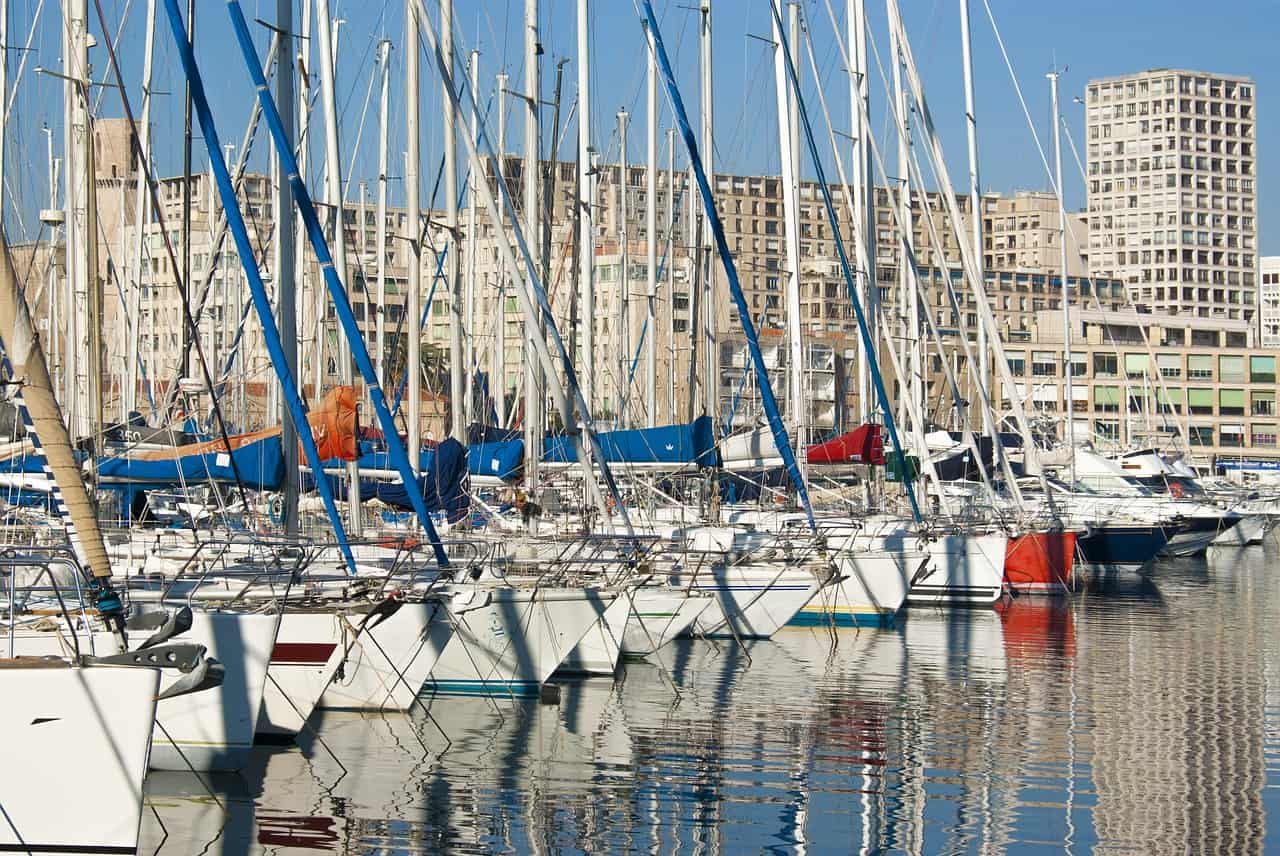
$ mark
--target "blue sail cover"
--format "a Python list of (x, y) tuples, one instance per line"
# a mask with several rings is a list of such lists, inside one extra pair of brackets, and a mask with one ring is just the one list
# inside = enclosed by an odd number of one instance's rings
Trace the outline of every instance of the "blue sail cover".
[[(424, 503), (429, 511), (444, 511), (450, 523), (454, 523), (464, 518), (469, 507), (470, 495), (466, 481), (468, 465), (468, 449), (455, 439), (449, 437), (438, 446), (427, 471), (416, 480), (416, 486)], [(414, 504), (402, 482), (376, 483), (375, 490), (376, 497), (391, 506), (403, 510), (413, 510)], [(362, 485), (361, 491), (363, 496), (367, 487)]]
[[(598, 438), (606, 461), (610, 463), (709, 467), (717, 465), (711, 418), (705, 415), (690, 423), (643, 429), (624, 430), (598, 433)], [(545, 438), (543, 460), (549, 463), (576, 463), (576, 453), (571, 438), (563, 436)]]
[(471, 475), (495, 476), (504, 480), (511, 480), (517, 476), (522, 465), (524, 454), (524, 443), (521, 438), (499, 442), (476, 443), (471, 445), (468, 456), (468, 468)]
[(115, 482), (159, 488), (179, 486), (183, 484), (203, 484), (212, 481), (228, 484), (236, 484), (235, 470), (231, 464), (234, 456), (242, 482), (248, 490), (279, 490), (283, 484), (284, 466), (280, 436), (276, 434), (249, 443), (229, 453), (214, 451), (191, 454), (165, 460), (141, 460), (128, 457), (99, 457), (96, 462), (98, 477), (104, 488)]

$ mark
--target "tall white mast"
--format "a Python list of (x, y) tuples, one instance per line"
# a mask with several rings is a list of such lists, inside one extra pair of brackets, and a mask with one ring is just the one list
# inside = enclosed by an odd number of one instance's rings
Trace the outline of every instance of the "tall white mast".
[[(473, 412), (475, 406), (474, 377), (478, 367), (476, 344), (476, 325), (475, 304), (477, 292), (477, 274), (476, 270), (477, 250), (476, 230), (477, 226), (476, 193), (476, 182), (480, 178), (468, 170), (467, 237), (466, 241), (467, 257), (464, 303), (466, 324), (465, 333), (465, 363), (467, 370), (464, 387), (464, 421), (468, 424), (474, 421), (484, 421), (482, 410), (479, 415)], [(470, 130), (473, 139), (477, 138), (479, 121), (479, 50), (473, 49), (470, 53), (469, 69), (470, 75), (470, 85), (473, 97)]]
[[(331, 241), (334, 264), (350, 295), (350, 284), (345, 233), (345, 219), (339, 133), (337, 117), (336, 75), (335, 60), (337, 35), (330, 14), (329, 0), (318, 0), (316, 6), (322, 98), (324, 106), (325, 149), (324, 194), (333, 226)], [(360, 536), (362, 527), (358, 462), (353, 460), (346, 465), (349, 481), (348, 506), (348, 534)], [(344, 335), (338, 337), (338, 372), (341, 384), (350, 385), (354, 380), (351, 346)]]
[(579, 236), (579, 286), (582, 304), (581, 317), (583, 350), (581, 378), (585, 400), (593, 415), (596, 410), (595, 294), (594, 277), (594, 215), (592, 185), (590, 74), (588, 0), (577, 0), (578, 98), (578, 130)]
[(87, 257), (92, 236), (87, 233), (88, 206), (87, 202), (89, 123), (87, 99), (88, 71), (87, 0), (64, 0), (64, 151), (66, 160), (64, 202), (66, 212), (65, 253), (66, 299), (64, 303), (64, 406), (72, 438), (81, 438), (91, 434), (87, 366), (89, 345), (87, 323), (90, 284)]
[[(1066, 423), (1065, 434), (1067, 448), (1070, 453), (1072, 485), (1075, 481), (1075, 448), (1071, 318), (1070, 293), (1068, 283), (1066, 233), (1066, 213), (1062, 173), (1061, 128), (1058, 86), (1060, 73), (1056, 70), (1047, 75), (1051, 88), (1051, 105), (1054, 128), (1055, 182), (1059, 212), (1059, 222), (1058, 237), (1060, 253), (1061, 293), (1064, 346), (1064, 363)], [(1123, 411), (1128, 412), (1127, 392)]]
[(377, 195), (376, 260), (376, 366), (379, 385), (384, 386), (386, 382), (385, 372), (386, 350), (385, 334), (386, 324), (386, 261), (388, 237), (386, 228), (388, 179), (388, 154), (389, 82), (391, 41), (385, 39), (379, 42), (379, 57), (380, 75), (378, 180)]
[[(869, 142), (870, 128), (862, 116), (870, 116), (869, 73), (865, 0), (847, 0), (847, 19), (850, 47), (853, 53), (850, 73), (851, 133), (853, 140), (854, 212), (854, 228), (861, 230), (867, 248), (866, 263), (859, 279), (859, 292), (873, 340), (877, 340), (879, 297), (875, 271), (877, 244), (877, 234), (871, 148)], [(876, 407), (873, 397), (871, 354), (863, 353), (858, 364), (858, 384), (860, 415), (862, 421), (867, 423)]]
[(668, 374), (670, 381), (668, 388), (668, 421), (675, 424), (678, 420), (676, 386), (677, 355), (675, 329), (675, 244), (676, 232), (675, 220), (676, 204), (675, 129), (670, 127), (667, 131), (668, 165), (666, 181), (667, 185), (666, 240), (668, 249), (666, 268), (667, 328)]
[[(714, 421), (718, 416), (718, 396), (719, 374), (716, 322), (715, 290), (713, 284), (715, 267), (711, 264), (712, 236), (704, 218), (700, 263), (702, 267), (702, 313), (705, 354), (703, 369), (704, 410)], [(701, 158), (706, 174), (714, 190), (715, 180), (713, 113), (711, 0), (703, 0), (700, 10), (700, 66), (702, 138), (701, 143)]]
[[(459, 222), (457, 191), (457, 136), (454, 111), (446, 109), (443, 122), (445, 219), (449, 247), (446, 258), (446, 272), (451, 320), (449, 340), (450, 358), (450, 432), (453, 437), (465, 442), (464, 373), (470, 370), (464, 363), (462, 342), (463, 326), (459, 256), (457, 237)], [(441, 50), (445, 64), (452, 76), (454, 65), (453, 26), (453, 0), (440, 0)], [(415, 332), (418, 318), (412, 320)]]
[[(795, 143), (792, 107), (795, 101), (791, 94), (783, 45), (783, 35), (778, 23), (781, 17), (781, 0), (770, 0), (777, 14), (771, 17), (774, 46), (775, 93), (777, 106), (777, 124), (781, 165), (781, 192), (783, 201), (785, 261), (784, 287), (788, 355), (787, 418), (792, 436), (798, 444), (803, 443), (806, 405), (803, 387), (803, 369), (801, 327), (803, 323), (800, 297), (798, 211), (796, 160), (793, 156)], [(793, 16), (796, 7), (791, 5)], [(804, 461), (801, 454), (797, 460)]]
[[(900, 363), (906, 376), (899, 379), (899, 396), (909, 396), (917, 404), (921, 403), (918, 343), (917, 339), (919, 306), (915, 280), (916, 274), (908, 260), (914, 253), (914, 222), (911, 204), (910, 161), (911, 135), (910, 112), (907, 93), (902, 84), (902, 61), (896, 30), (891, 30), (891, 46), (892, 76), (896, 111), (900, 117), (897, 153), (897, 170), (899, 174), (899, 187), (897, 221), (900, 242), (899, 259), (899, 306), (904, 316), (900, 354)], [(903, 406), (900, 410), (904, 424), (907, 419), (908, 410)], [(913, 426), (917, 433), (924, 430), (924, 426)]]
[(646, 285), (645, 394), (646, 424), (650, 427), (657, 425), (656, 406), (656, 361), (657, 241), (657, 135), (658, 131), (657, 66), (652, 34), (645, 23), (645, 34), (648, 45), (646, 96), (647, 119), (646, 136)]
[(630, 427), (628, 400), (630, 389), (631, 349), (629, 268), (628, 189), (627, 173), (628, 165), (627, 153), (628, 113), (624, 108), (616, 114), (620, 143), (620, 155), (619, 178), (614, 190), (618, 195), (618, 237), (620, 249), (619, 298), (619, 315), (617, 319), (617, 333), (619, 342), (618, 419), (621, 427)]
[[(497, 115), (497, 158), (495, 166), (495, 173), (501, 180), (505, 180), (506, 154), (507, 150), (506, 135), (508, 76), (504, 71), (496, 75), (497, 90), (495, 100)], [(497, 314), (499, 329), (503, 328), (505, 320), (505, 293), (509, 274), (504, 261), (500, 259), (498, 265), (498, 297), (500, 308)], [(498, 229), (506, 229), (506, 211), (504, 207), (499, 213)], [(503, 383), (505, 392), (505, 354), (500, 355), (504, 365)], [(499, 333), (502, 340), (502, 347), (505, 347), (505, 333)]]
[[(524, 210), (530, 256), (537, 264), (538, 230), (538, 181), (541, 91), (539, 61), (539, 0), (525, 0), (525, 24), (524, 91), (527, 109), (525, 115)], [(538, 467), (542, 446), (544, 387), (544, 370), (538, 359), (538, 344), (542, 339), (541, 324), (531, 323), (535, 319), (542, 323), (539, 307), (533, 306), (533, 313), (525, 313), (525, 339), (528, 352), (525, 375), (525, 462), (526, 485), (530, 496), (535, 496), (538, 482)], [(505, 291), (506, 283), (504, 278), (501, 295), (504, 301), (501, 317), (505, 322)], [(580, 20), (585, 21), (585, 9), (580, 9)], [(553, 147), (551, 158), (554, 169), (555, 152)], [(526, 275), (531, 278), (535, 271), (527, 271)], [(503, 265), (505, 270), (506, 258), (503, 254)], [(525, 288), (522, 283), (515, 288)]]
[(146, 278), (145, 251), (146, 223), (150, 220), (145, 166), (149, 161), (151, 152), (150, 131), (153, 73), (155, 18), (156, 9), (155, 0), (148, 0), (144, 42), (143, 71), (143, 88), (140, 115), (139, 142), (142, 158), (135, 173), (134, 222), (135, 229), (132, 265), (135, 275), (129, 291), (129, 347), (125, 355), (127, 363), (124, 380), (124, 399), (126, 412), (137, 409), (137, 389), (141, 356), (141, 298)]
[(405, 222), (405, 238), (408, 242), (407, 288), (406, 313), (403, 326), (407, 337), (407, 356), (406, 360), (408, 408), (408, 450), (411, 464), (416, 474), (420, 465), (421, 435), (421, 345), (419, 328), (421, 285), (421, 244), (419, 171), (420, 165), (420, 27), (417, 0), (406, 0), (405, 60), (406, 64), (406, 164), (405, 177), (407, 214)]
[[(963, 71), (964, 75), (966, 120), (969, 166), (969, 179), (972, 221), (971, 228), (974, 258), (983, 287), (985, 287), (985, 264), (983, 238), (983, 219), (978, 150), (976, 113), (971, 46), (971, 34), (969, 10), (969, 0), (960, 0)], [(979, 360), (977, 382), (989, 391), (991, 380), (989, 352), (984, 325), (979, 324), (977, 331), (977, 345)], [(995, 429), (989, 412), (983, 407), (984, 433), (993, 439), (993, 454), (999, 454), (999, 445), (995, 440)], [(970, 366), (970, 376), (974, 370)]]

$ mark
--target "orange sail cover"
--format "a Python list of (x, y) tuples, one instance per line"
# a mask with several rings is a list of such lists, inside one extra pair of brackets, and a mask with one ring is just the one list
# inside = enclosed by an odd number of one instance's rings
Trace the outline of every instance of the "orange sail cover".
[(339, 459), (349, 462), (359, 457), (357, 417), (357, 392), (355, 386), (338, 386), (331, 389), (314, 409), (309, 412), (308, 417), (321, 460)]
[[(316, 407), (308, 413), (308, 419), (322, 460), (338, 459), (348, 461), (358, 459), (357, 389), (353, 386), (338, 386), (331, 389)], [(229, 444), (220, 438), (202, 443), (141, 452), (135, 455), (136, 460), (159, 461), (203, 454), (228, 453), (256, 441), (280, 434), (281, 427), (275, 427), (229, 437)]]

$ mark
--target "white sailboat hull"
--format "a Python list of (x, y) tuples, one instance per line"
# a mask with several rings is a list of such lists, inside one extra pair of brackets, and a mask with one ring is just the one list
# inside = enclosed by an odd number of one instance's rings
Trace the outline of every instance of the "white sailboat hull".
[(655, 652), (689, 630), (700, 615), (712, 605), (712, 599), (709, 595), (688, 594), (683, 591), (665, 587), (645, 587), (630, 592), (631, 608), (622, 641), (622, 654), (632, 656), (644, 656)]
[[(160, 770), (235, 771), (242, 767), (252, 747), (254, 732), (267, 681), (267, 669), (276, 632), (277, 616), (262, 614), (210, 613), (197, 611), (192, 614), (192, 628), (171, 641), (203, 645), (225, 668), (223, 683), (215, 688), (160, 701), (154, 717), (155, 735), (150, 754), (151, 768)], [(18, 635), (16, 646), (20, 653), (44, 656), (69, 656), (70, 634), (47, 631), (26, 631)], [(107, 630), (93, 633), (93, 651), (100, 655), (116, 651), (116, 640)], [(184, 677), (178, 670), (168, 669), (161, 672), (162, 690)], [(0, 640), (0, 657), (9, 655), (7, 636)], [(88, 639), (82, 636), (80, 645), (89, 654)]]
[[(909, 585), (907, 599), (910, 604), (930, 605), (953, 604), (986, 605), (995, 603), (1002, 593), (1007, 536), (1002, 534), (980, 535), (951, 534), (941, 536), (924, 544), (931, 558), (927, 566), (911, 571), (906, 580)], [(886, 537), (886, 545), (889, 549), (909, 551), (908, 536), (900, 536), (904, 542)]]
[(158, 670), (131, 667), (45, 668), (6, 665), (0, 669), (0, 771), (0, 800), (4, 821), (0, 823), (0, 851), (54, 854), (90, 852), (132, 854), (137, 851), (142, 805), (142, 787), (147, 768), (160, 678)]
[(622, 650), (621, 646), (631, 610), (630, 596), (624, 592), (607, 605), (600, 617), (569, 653), (557, 671), (567, 673), (595, 675), (611, 675), (615, 672)]
[(328, 709), (404, 711), (410, 708), (453, 634), (448, 614), (440, 600), (402, 603), (394, 614), (377, 624), (375, 618), (356, 636), (348, 625), (344, 627), (346, 640), (336, 648), (333, 656), (343, 658), (331, 682), (321, 695), (318, 707)]
[[(906, 600), (909, 580), (930, 557), (930, 553), (900, 545), (900, 549), (889, 549), (880, 538), (851, 540), (848, 545), (837, 552), (834, 558), (838, 575), (837, 581), (825, 588), (803, 607), (791, 623), (804, 626), (822, 625), (883, 627), (891, 624)], [(869, 539), (869, 544), (859, 543)]]
[(720, 564), (698, 572), (676, 572), (669, 575), (668, 584), (699, 594), (711, 596), (712, 602), (695, 620), (692, 630), (695, 635), (712, 636), (734, 636), (742, 638), (768, 638), (793, 619), (821, 588), (822, 582), (816, 574), (805, 568), (796, 568), (776, 563), (725, 566)]
[(614, 597), (589, 588), (534, 588), (445, 586), (443, 591), (456, 595), (450, 606), (456, 631), (427, 680), (426, 691), (437, 694), (536, 694), (579, 642), (597, 622)]

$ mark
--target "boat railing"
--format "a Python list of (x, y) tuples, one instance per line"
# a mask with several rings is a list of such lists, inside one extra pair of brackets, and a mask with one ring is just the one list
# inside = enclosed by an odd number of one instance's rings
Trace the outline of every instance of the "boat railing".
[[(65, 548), (53, 548), (30, 553), (7, 549), (0, 551), (0, 578), (5, 578), (4, 590), (6, 595), (5, 613), (10, 657), (15, 656), (19, 615), (24, 613), (39, 621), (54, 615), (61, 615), (77, 659), (81, 656), (82, 650), (71, 610), (53, 569), (59, 567), (64, 568), (75, 592), (74, 603), (78, 605), (79, 627), (89, 627), (89, 609), (83, 588), (84, 576), (79, 562)], [(17, 581), (19, 569), (38, 569), (34, 580), (19, 587)], [(29, 599), (32, 595), (44, 602), (57, 602), (57, 611), (46, 609), (32, 609)], [(41, 580), (47, 578), (47, 585), (37, 585)], [(92, 634), (88, 635), (92, 651)], [(24, 599), (19, 599), (20, 590)]]

